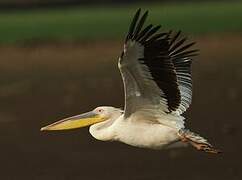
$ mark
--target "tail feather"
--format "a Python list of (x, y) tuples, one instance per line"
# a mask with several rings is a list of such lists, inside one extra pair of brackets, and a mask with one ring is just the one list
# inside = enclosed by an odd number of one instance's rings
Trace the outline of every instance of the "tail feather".
[(221, 151), (220, 150), (215, 148), (209, 143), (207, 139), (204, 138), (198, 134), (190, 131), (191, 130), (185, 129), (180, 129), (178, 133), (182, 141), (188, 142), (190, 144), (198, 150), (199, 150), (210, 153), (221, 153)]

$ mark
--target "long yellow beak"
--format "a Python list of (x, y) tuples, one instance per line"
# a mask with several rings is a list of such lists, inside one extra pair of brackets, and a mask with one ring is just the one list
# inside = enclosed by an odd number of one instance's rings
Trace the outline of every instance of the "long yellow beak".
[(65, 130), (79, 128), (94, 124), (105, 120), (104, 118), (97, 114), (92, 111), (79, 115), (71, 117), (58, 121), (54, 123), (41, 128), (41, 131), (61, 130)]

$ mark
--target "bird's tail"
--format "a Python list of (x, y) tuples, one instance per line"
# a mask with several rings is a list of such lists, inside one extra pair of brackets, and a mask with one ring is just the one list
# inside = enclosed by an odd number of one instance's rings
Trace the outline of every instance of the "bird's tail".
[(195, 133), (190, 131), (190, 130), (182, 128), (182, 129), (179, 130), (178, 134), (183, 142), (186, 142), (190, 144), (198, 150), (203, 151), (209, 153), (221, 153), (221, 151), (220, 150), (215, 148), (209, 143), (207, 139), (204, 138), (198, 134)]

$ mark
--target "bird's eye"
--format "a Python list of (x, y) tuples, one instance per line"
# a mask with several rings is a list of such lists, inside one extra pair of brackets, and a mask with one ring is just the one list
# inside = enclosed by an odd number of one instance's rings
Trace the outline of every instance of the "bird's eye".
[(99, 109), (98, 111), (99, 113), (103, 112), (103, 109)]

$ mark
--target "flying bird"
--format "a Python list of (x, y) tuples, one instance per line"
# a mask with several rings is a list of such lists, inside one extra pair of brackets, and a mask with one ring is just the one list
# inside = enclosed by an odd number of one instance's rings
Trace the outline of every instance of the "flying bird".
[(187, 38), (181, 35), (181, 31), (174, 33), (172, 31), (164, 32), (158, 31), (162, 26), (144, 25), (148, 15), (148, 10), (141, 16), (141, 9), (138, 9), (134, 16), (129, 28), (125, 41), (123, 50), (118, 61), (118, 66), (123, 80), (125, 96), (125, 103), (124, 110), (109, 106), (100, 106), (89, 112), (64, 119), (44, 127), (40, 130), (63, 130), (90, 126), (89, 131), (92, 136), (97, 139), (103, 141), (119, 141), (132, 146), (155, 149), (173, 148), (190, 144), (198, 150), (211, 153), (216, 153), (221, 152), (216, 149), (204, 138), (198, 134), (191, 131), (186, 128), (184, 123), (185, 119), (182, 115), (190, 106), (192, 99), (192, 84), (191, 69), (192, 57), (197, 55), (197, 49), (191, 49), (195, 42), (187, 42)]

